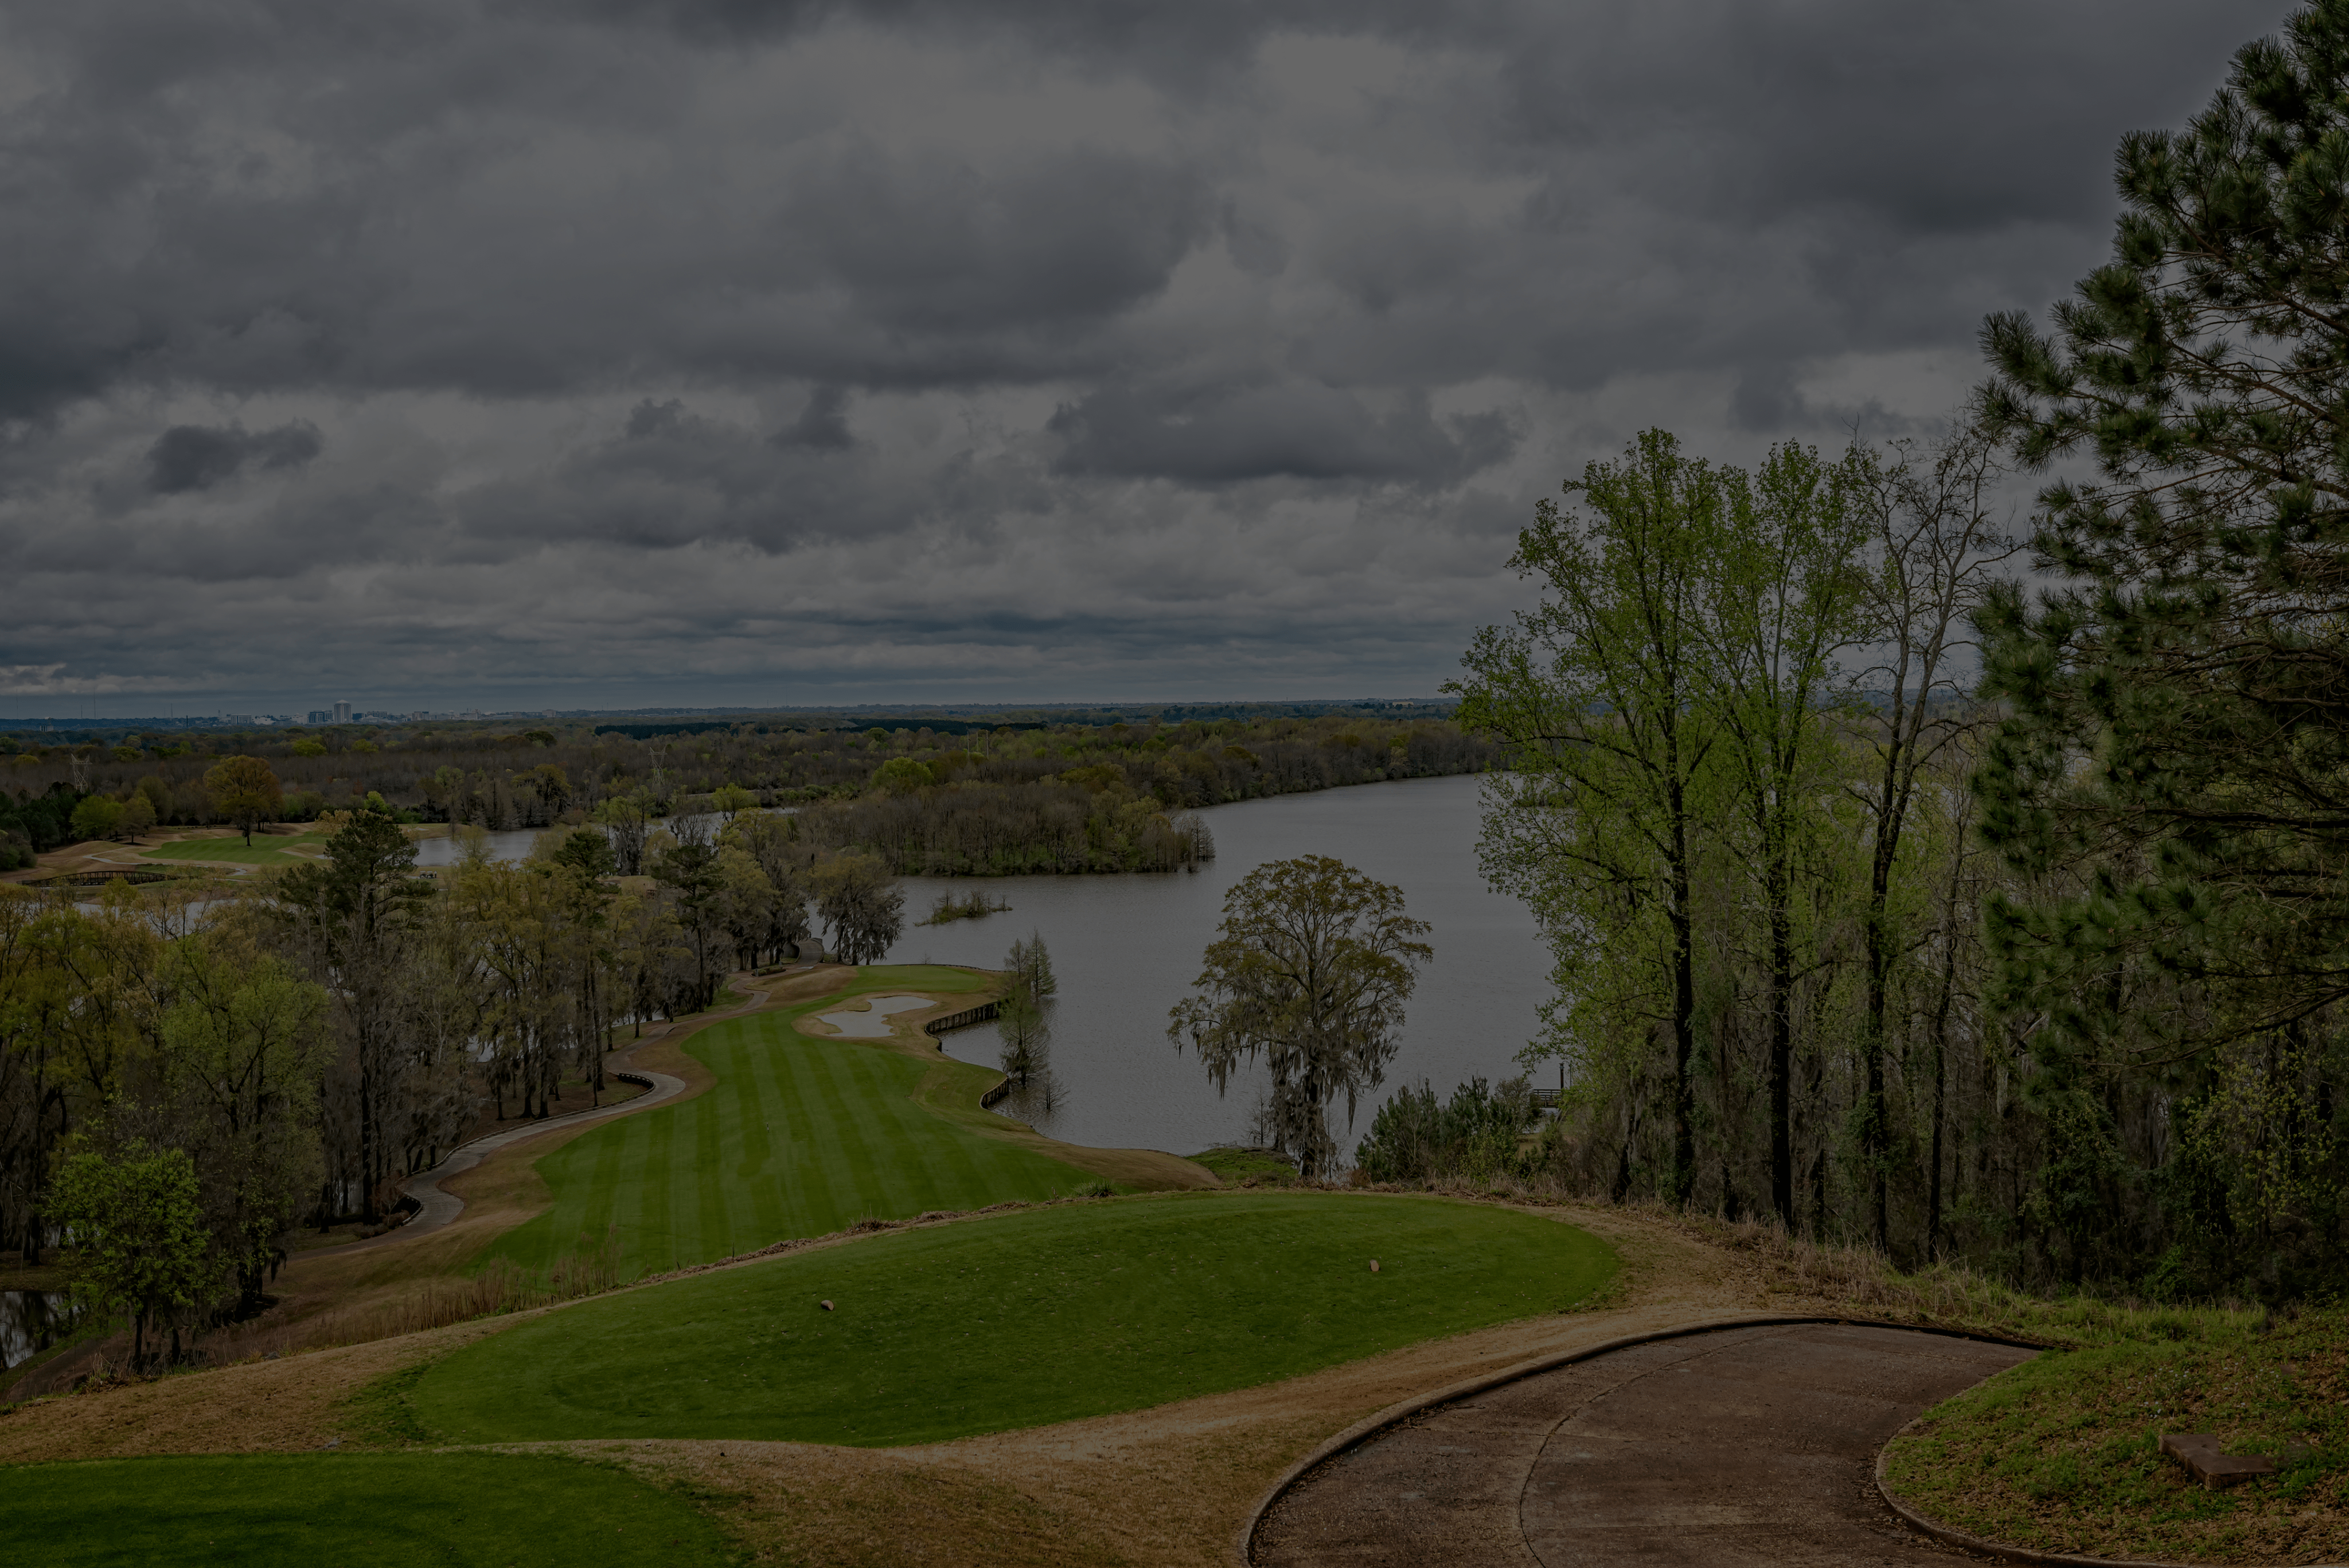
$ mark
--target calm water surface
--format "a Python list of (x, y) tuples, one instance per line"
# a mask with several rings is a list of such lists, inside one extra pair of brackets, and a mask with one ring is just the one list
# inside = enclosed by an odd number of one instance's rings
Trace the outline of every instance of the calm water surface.
[[(1433, 923), (1433, 961), (1423, 969), (1386, 1086), (1363, 1104), (1350, 1135), (1341, 1099), (1331, 1125), (1349, 1157), (1378, 1103), (1401, 1085), (1428, 1078), (1442, 1094), (1474, 1074), (1495, 1080), (1515, 1075), (1514, 1055), (1537, 1030), (1537, 1008), (1547, 996), (1547, 959), (1524, 906), (1489, 892), (1475, 870), (1478, 780), (1464, 776), (1375, 784), (1225, 805), (1201, 813), (1215, 834), (1218, 858), (1196, 874), (905, 879), (908, 921), (924, 917), (941, 893), (984, 891), (1010, 902), (1012, 911), (936, 927), (909, 925), (886, 961), (934, 961), (1000, 967), (1011, 940), (1040, 930), (1050, 950), (1060, 989), (1050, 1014), (1055, 1095), (1049, 1113), (1034, 1093), (1004, 1106), (1057, 1138), (1095, 1147), (1148, 1147), (1183, 1154), (1247, 1138), (1262, 1079), (1237, 1075), (1220, 1099), (1194, 1054), (1177, 1052), (1164, 1036), (1168, 1012), (1195, 981), (1228, 888), (1266, 860), (1327, 854), (1404, 890), (1409, 914)], [(949, 1054), (992, 1066), (999, 1043), (985, 1024), (944, 1037)]]

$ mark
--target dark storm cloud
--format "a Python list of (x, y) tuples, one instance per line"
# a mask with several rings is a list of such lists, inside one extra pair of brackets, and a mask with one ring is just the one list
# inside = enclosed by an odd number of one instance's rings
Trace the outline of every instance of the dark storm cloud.
[(1506, 535), (1537, 495), (1652, 421), (1733, 460), (1769, 439), (1922, 428), (1973, 378), (1971, 332), (1986, 309), (2044, 306), (2106, 253), (2111, 148), (2127, 128), (2177, 122), (2205, 101), (2232, 49), (2284, 13), (2181, 1), (1889, 8), (1855, 0), (392, 0), (356, 9), (274, 0), (0, 4), (0, 569), (42, 608), (0, 629), (0, 667), (65, 670), (43, 680), (248, 682), (267, 670), (411, 669), (418, 683), (574, 679), (665, 669), (718, 682), (988, 680), (1032, 693), (1123, 689), (1129, 676), (1264, 688), (1352, 670), (1430, 688), (1471, 628), (1515, 603)]
[(216, 428), (196, 425), (175, 425), (166, 430), (146, 454), (148, 488), (161, 495), (207, 488), (234, 476), (249, 461), (264, 472), (295, 468), (317, 457), (324, 444), (316, 426), (300, 420), (272, 430), (249, 433), (237, 424)]
[(1453, 483), (1510, 455), (1516, 438), (1506, 419), (1489, 413), (1455, 417), (1441, 423), (1431, 415), (1425, 397), (1415, 392), (1382, 418), (1354, 395), (1325, 385), (1295, 384), (1223, 389), (1214, 398), (1161, 397), (1115, 385), (1056, 411), (1048, 428), (1068, 441), (1059, 465), (1067, 472), (1164, 478), (1206, 485), (1278, 476), (1315, 480), (1390, 480), (1419, 484)]

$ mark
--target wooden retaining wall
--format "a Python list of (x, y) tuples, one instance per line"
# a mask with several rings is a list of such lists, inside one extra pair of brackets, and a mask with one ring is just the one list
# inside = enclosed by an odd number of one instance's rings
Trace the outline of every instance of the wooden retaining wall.
[(933, 1036), (998, 1018), (999, 1003), (994, 1000), (977, 1006), (928, 1021), (923, 1026), (926, 1032)]
[(983, 1108), (989, 1108), (1009, 1096), (1013, 1086), (1011, 1077), (1007, 1074), (997, 1085), (981, 1095), (979, 1103)]

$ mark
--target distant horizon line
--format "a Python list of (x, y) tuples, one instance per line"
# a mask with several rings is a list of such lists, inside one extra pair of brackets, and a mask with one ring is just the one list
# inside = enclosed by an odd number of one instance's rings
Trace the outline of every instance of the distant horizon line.
[(566, 722), (839, 716), (861, 714), (936, 715), (1087, 713), (1137, 716), (1203, 709), (1451, 708), (1456, 701), (1438, 695), (1294, 698), (1204, 698), (1172, 701), (1094, 701), (975, 702), (885, 702), (557, 709), (533, 707), (395, 711), (388, 708), (361, 709), (354, 702), (347, 720), (312, 717), (327, 710), (311, 709), (298, 714), (263, 711), (109, 715), (56, 713), (0, 719), (0, 730), (94, 730), (140, 727), (249, 725), (290, 728), (334, 728), (345, 724), (472, 723), (548, 719)]

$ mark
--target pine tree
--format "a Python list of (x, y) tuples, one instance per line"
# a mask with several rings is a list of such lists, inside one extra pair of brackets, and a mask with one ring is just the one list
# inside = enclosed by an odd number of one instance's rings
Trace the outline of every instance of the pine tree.
[[(2002, 963), (2002, 1002), (2030, 1045), (2035, 1101), (2074, 1149), (2110, 1139), (2099, 1082), (2116, 1069), (2161, 1073), (2182, 1110), (2242, 1051), (2301, 1065), (2328, 1116), (2342, 1061), (2335, 1017), (2349, 991), (2349, 2), (2324, 0), (2237, 54), (2227, 84), (2185, 130), (2132, 132), (2118, 150), (2116, 254), (2054, 311), (2052, 336), (2014, 314), (1992, 317), (1983, 337), (1997, 374), (1985, 408), (2026, 466), (2092, 456), (2097, 475), (2043, 491), (2033, 545), (2041, 565), (2071, 579), (2033, 606), (2009, 590), (1984, 607), (1986, 694), (2009, 705), (1980, 777), (1986, 837), (2040, 892), (1991, 901), (1988, 929)], [(2095, 1170), (2048, 1201), (2093, 1236)]]

